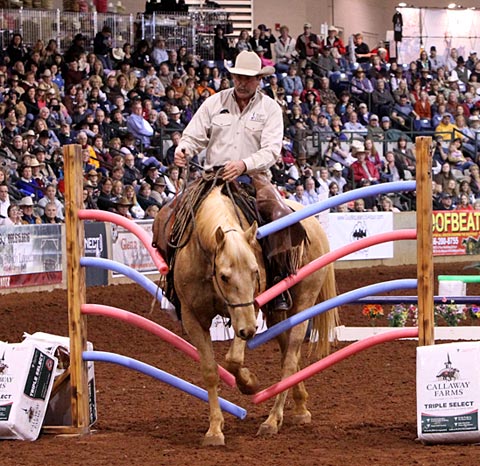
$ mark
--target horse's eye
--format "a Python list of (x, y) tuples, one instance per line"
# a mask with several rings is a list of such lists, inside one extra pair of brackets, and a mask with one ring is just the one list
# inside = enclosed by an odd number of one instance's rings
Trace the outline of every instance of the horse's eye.
[(220, 277), (223, 282), (226, 283), (228, 282), (228, 277), (226, 275), (222, 274), (221, 273), (221, 277)]

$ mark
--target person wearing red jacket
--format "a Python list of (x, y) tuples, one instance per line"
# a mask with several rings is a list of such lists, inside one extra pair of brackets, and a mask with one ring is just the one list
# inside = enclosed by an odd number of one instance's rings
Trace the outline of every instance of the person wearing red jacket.
[(359, 183), (363, 180), (367, 179), (373, 184), (379, 183), (380, 176), (378, 171), (374, 164), (369, 160), (367, 159), (367, 155), (364, 147), (360, 147), (357, 151), (355, 155), (357, 157), (357, 161), (353, 162), (350, 168), (352, 170), (354, 182), (355, 184)]

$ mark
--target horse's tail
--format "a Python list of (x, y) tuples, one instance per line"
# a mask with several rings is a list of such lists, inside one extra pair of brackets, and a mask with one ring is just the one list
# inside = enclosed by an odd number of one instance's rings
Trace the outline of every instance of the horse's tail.
[[(314, 351), (316, 358), (322, 358), (328, 355), (330, 351), (330, 341), (334, 339), (334, 330), (339, 324), (339, 319), (338, 310), (336, 307), (326, 312), (324, 312), (314, 317), (313, 322), (313, 334), (318, 336), (318, 337), (309, 350)], [(324, 268), (325, 274), (325, 278), (319, 294), (319, 298), (318, 302), (323, 302), (335, 297), (337, 294), (334, 268), (334, 264), (329, 264)]]

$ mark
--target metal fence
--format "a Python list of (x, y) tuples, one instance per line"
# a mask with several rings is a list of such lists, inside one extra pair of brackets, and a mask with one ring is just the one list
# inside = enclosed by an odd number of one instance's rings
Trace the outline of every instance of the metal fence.
[(24, 42), (27, 46), (33, 46), (39, 39), (47, 43), (51, 39), (56, 39), (59, 51), (63, 52), (67, 50), (76, 34), (81, 33), (91, 39), (86, 45), (87, 51), (93, 50), (93, 40), (97, 32), (101, 30), (104, 25), (110, 26), (112, 30), (112, 47), (120, 47), (126, 42), (132, 44), (141, 39), (153, 40), (160, 37), (165, 38), (167, 48), (177, 49), (181, 46), (185, 46), (189, 52), (199, 56), (204, 60), (213, 60), (213, 42), (215, 27), (221, 25), (228, 31), (231, 27), (228, 13), (223, 10), (191, 10), (187, 13), (177, 12), (142, 14), (122, 14), (89, 12), (85, 13), (73, 12), (66, 12), (59, 10), (48, 10), (22, 9), (0, 9), (0, 47), (5, 48), (8, 44), (13, 33), (18, 32), (23, 36)]

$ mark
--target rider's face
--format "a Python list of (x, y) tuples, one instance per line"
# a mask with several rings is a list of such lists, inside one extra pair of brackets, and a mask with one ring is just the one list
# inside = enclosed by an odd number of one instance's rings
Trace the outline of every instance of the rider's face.
[(257, 76), (253, 76), (253, 77), (234, 74), (232, 76), (234, 85), (235, 93), (238, 98), (243, 99), (250, 99), (254, 95), (259, 84), (261, 78)]

